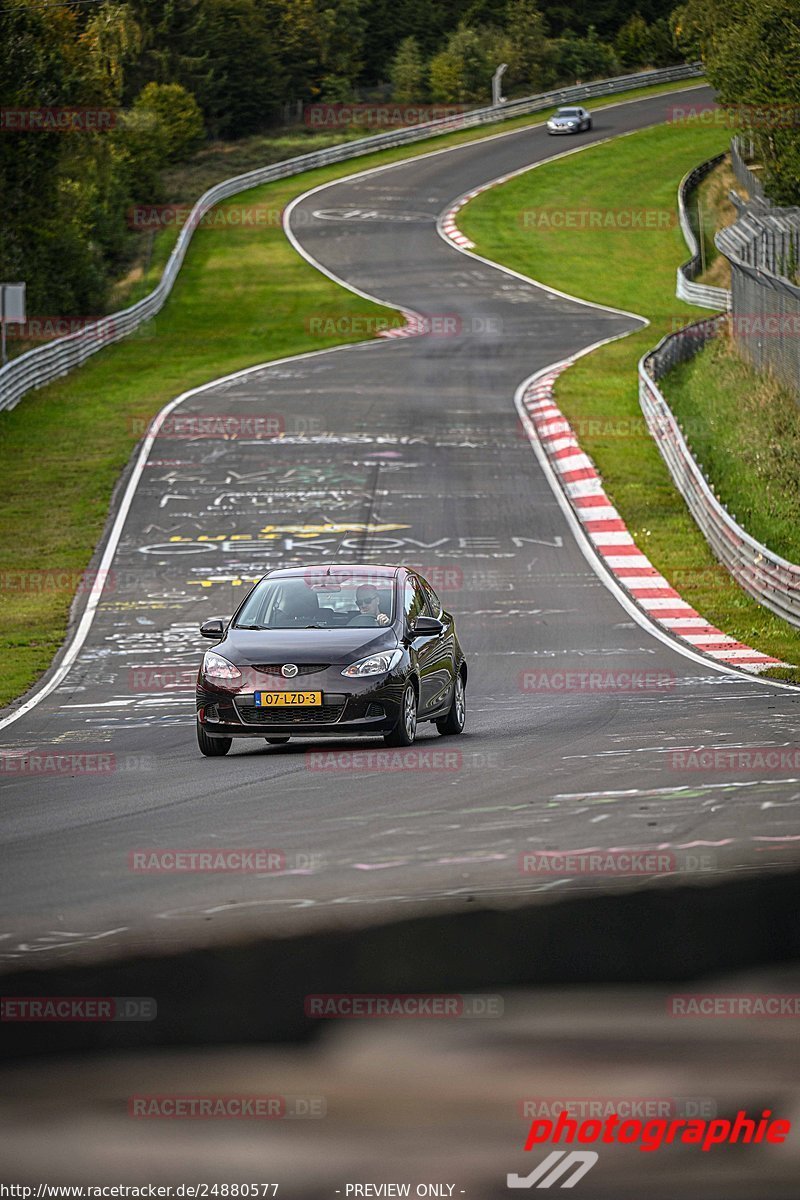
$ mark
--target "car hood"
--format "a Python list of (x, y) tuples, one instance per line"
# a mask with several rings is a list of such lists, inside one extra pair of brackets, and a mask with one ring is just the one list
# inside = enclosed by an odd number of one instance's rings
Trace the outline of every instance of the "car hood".
[(250, 666), (268, 663), (293, 663), (297, 664), (326, 662), (346, 665), (372, 653), (397, 648), (398, 642), (394, 627), (372, 629), (363, 627), (324, 629), (256, 630), (230, 629), (224, 641), (211, 648), (241, 666)]
[(556, 117), (551, 118), (550, 123), (556, 125), (564, 125), (576, 123), (581, 119), (577, 117)]

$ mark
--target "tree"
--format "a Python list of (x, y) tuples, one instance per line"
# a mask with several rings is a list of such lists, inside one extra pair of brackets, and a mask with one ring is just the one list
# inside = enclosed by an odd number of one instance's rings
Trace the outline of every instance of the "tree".
[(280, 33), (279, 58), (285, 71), (290, 95), (306, 99), (310, 98), (345, 99), (350, 97), (362, 70), (364, 38), (366, 26), (361, 0), (275, 0), (280, 16), (279, 23)]
[(424, 65), (417, 40), (413, 36), (403, 39), (390, 66), (390, 76), (393, 98), (400, 103), (416, 103), (422, 98), (424, 87)]
[(278, 57), (279, 12), (256, 0), (206, 0), (205, 16), (200, 47), (203, 59), (212, 64), (209, 78), (199, 98), (212, 136), (236, 138), (263, 129), (272, 120), (285, 93), (286, 76)]
[(185, 158), (202, 141), (204, 130), (202, 114), (194, 97), (181, 84), (164, 84), (150, 83), (141, 91), (134, 104), (134, 113), (153, 115), (152, 132), (154, 137), (160, 144), (163, 163), (175, 162)]
[[(28, 313), (89, 314), (101, 312), (104, 298), (104, 270), (102, 246), (89, 225), (105, 199), (103, 190), (108, 173), (101, 169), (105, 134), (48, 132), (27, 133), (5, 129), (0, 140), (0, 278), (26, 280)], [(87, 47), (80, 41), (77, 17), (72, 9), (54, 8), (44, 0), (5, 0), (0, 10), (0, 94), (6, 107), (23, 109), (48, 106), (105, 106), (109, 101)]]
[(665, 18), (660, 18), (649, 26), (649, 65), (658, 68), (682, 62), (683, 57), (675, 42), (669, 21)]
[(126, 4), (107, 3), (91, 15), (80, 40), (88, 50), (102, 83), (103, 90), (118, 103), (123, 95), (125, 71), (140, 55), (142, 48), (142, 32), (130, 7)]
[(616, 53), (622, 68), (632, 68), (648, 65), (650, 48), (650, 33), (647, 23), (637, 12), (621, 27), (616, 36), (614, 44)]
[(721, 103), (733, 108), (737, 122), (752, 138), (765, 169), (765, 189), (778, 204), (800, 204), (800, 74), (796, 68), (800, 57), (800, 12), (794, 0), (692, 0), (676, 14), (674, 27), (680, 43), (701, 49), (709, 80), (716, 89)]
[(462, 103), (472, 101), (489, 101), (491, 97), (491, 76), (495, 66), (487, 61), (482, 40), (478, 33), (463, 24), (448, 39), (445, 49), (432, 59), (429, 69), (429, 86), (433, 100), (442, 103)]
[(205, 90), (211, 79), (212, 64), (205, 49), (205, 38), (210, 6), (207, 0), (152, 0), (128, 0), (128, 4), (141, 31), (142, 50), (135, 65), (127, 72), (125, 98), (129, 103), (148, 82), (169, 83), (180, 83), (196, 97), (202, 108), (206, 107)]
[(551, 43), (548, 39), (547, 23), (535, 0), (510, 0), (506, 12), (505, 29), (509, 45), (508, 54), (508, 71), (505, 81), (508, 90), (519, 88), (530, 94), (544, 90), (554, 81), (554, 58)]
[(571, 33), (566, 34), (555, 42), (556, 64), (559, 80), (571, 83), (582, 81), (612, 77), (619, 73), (619, 64), (612, 47), (600, 39), (595, 28), (591, 25), (587, 35), (581, 38)]

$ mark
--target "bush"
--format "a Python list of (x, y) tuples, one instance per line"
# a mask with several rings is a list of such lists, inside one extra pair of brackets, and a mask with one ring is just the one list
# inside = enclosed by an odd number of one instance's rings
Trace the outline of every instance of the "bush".
[(186, 158), (203, 140), (204, 128), (201, 111), (193, 95), (179, 84), (160, 84), (151, 82), (145, 86), (134, 101), (133, 112), (138, 115), (152, 115), (154, 122), (152, 126), (153, 133), (161, 142), (161, 156), (164, 162), (175, 162)]

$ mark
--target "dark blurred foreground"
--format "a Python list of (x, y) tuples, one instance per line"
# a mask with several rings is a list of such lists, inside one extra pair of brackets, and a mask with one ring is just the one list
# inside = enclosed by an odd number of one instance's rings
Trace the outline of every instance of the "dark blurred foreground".
[[(8, 1025), (0, 1084), (4, 1136), (0, 1180), (13, 1183), (108, 1184), (279, 1183), (278, 1197), (347, 1197), (347, 1184), (377, 1184), (451, 1185), (433, 1195), (507, 1198), (506, 1173), (528, 1174), (555, 1148), (549, 1143), (522, 1151), (532, 1116), (556, 1116), (566, 1102), (583, 1119), (616, 1111), (623, 1116), (733, 1118), (739, 1110), (800, 1122), (799, 1016), (675, 1016), (671, 996), (692, 994), (744, 997), (799, 995), (798, 874), (790, 869), (767, 877), (745, 872), (723, 883), (694, 888), (637, 886), (512, 909), (482, 909), (291, 939), (253, 942), (158, 959), (102, 963), (5, 976), (3, 995), (150, 995), (159, 1002), (157, 1020), (130, 1024)], [(800, 1193), (800, 1151), (795, 1127), (783, 1145), (664, 1145), (650, 1154), (633, 1145), (593, 1143), (600, 1159), (576, 1186), (585, 1197), (726, 1200), (794, 1200)], [(494, 995), (494, 1017), (313, 1021), (305, 1012), (304, 996), (320, 993), (464, 993)], [(177, 1119), (130, 1116), (131, 1097), (280, 1097), (276, 1119)]]

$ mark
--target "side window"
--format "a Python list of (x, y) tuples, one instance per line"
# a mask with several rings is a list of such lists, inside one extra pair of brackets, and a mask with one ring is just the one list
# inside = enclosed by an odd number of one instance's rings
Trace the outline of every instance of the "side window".
[(421, 581), (427, 598), (430, 615), (438, 618), (443, 610), (442, 606), (437, 595), (431, 586), (425, 579)]
[(413, 576), (409, 576), (406, 581), (404, 592), (404, 605), (406, 622), (410, 627), (416, 621), (417, 617), (425, 612), (426, 603), (424, 594), (418, 582)]

